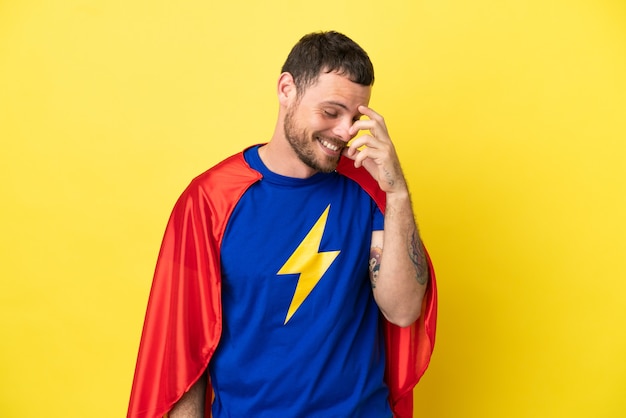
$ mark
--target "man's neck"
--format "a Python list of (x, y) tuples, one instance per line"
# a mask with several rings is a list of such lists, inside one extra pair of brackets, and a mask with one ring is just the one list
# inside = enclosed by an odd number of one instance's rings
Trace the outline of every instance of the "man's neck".
[(295, 178), (307, 178), (312, 176), (318, 172), (308, 166), (300, 160), (286, 140), (287, 139), (272, 138), (271, 142), (259, 147), (259, 157), (264, 164), (270, 171), (283, 176)]

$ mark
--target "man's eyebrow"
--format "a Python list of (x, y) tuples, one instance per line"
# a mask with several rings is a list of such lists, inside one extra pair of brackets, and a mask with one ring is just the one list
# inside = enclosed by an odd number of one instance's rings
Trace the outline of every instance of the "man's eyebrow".
[(343, 103), (331, 100), (327, 101), (325, 101), (322, 103), (340, 107), (347, 111), (349, 111), (348, 107), (344, 104)]

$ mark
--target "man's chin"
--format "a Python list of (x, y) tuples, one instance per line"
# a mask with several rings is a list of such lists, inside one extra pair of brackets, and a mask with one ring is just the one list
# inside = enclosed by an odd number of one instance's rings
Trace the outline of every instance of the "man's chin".
[(339, 160), (340, 156), (336, 158), (328, 158), (325, 162), (325, 163), (319, 170), (320, 172), (329, 173), (334, 172), (336, 169), (338, 165)]
[(326, 155), (322, 156), (318, 156), (299, 154), (299, 157), (302, 162), (314, 170), (318, 172), (327, 173), (331, 173), (335, 171), (337, 167), (341, 155), (337, 155), (336, 157)]

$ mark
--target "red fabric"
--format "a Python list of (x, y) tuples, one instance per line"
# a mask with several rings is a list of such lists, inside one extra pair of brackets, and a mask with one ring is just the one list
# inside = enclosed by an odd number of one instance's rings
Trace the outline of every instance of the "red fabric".
[[(249, 167), (243, 157), (243, 152), (231, 157), (194, 179), (176, 203), (166, 229), (156, 267), (142, 334), (128, 411), (128, 418), (159, 418), (166, 414), (205, 371), (220, 339), (222, 325), (220, 267), (220, 247), (226, 225), (235, 205), (250, 186), (261, 178), (260, 174)], [(401, 328), (386, 323), (387, 351), (387, 368), (386, 379), (391, 391), (390, 400), (395, 416), (399, 418), (412, 417), (412, 389), (427, 367), (434, 344), (437, 302), (434, 275), (431, 265), (431, 280), (424, 303), (420, 319), (411, 327)], [(356, 170), (351, 163), (343, 161), (337, 169), (361, 184), (372, 195), (384, 212), (384, 195), (370, 176), (363, 170)], [(208, 386), (205, 417), (210, 417), (210, 385)]]

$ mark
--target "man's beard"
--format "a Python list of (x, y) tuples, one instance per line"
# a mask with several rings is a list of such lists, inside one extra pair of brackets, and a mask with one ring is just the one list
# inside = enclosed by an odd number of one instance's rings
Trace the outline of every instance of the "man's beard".
[[(316, 155), (317, 139), (314, 137), (318, 135), (312, 135), (304, 128), (300, 130), (295, 126), (295, 110), (296, 106), (292, 106), (286, 113), (284, 121), (284, 129), (285, 137), (300, 160), (309, 167), (319, 172), (330, 173), (336, 169), (340, 156), (335, 157), (327, 155), (317, 158)], [(339, 142), (336, 140), (333, 142)]]

